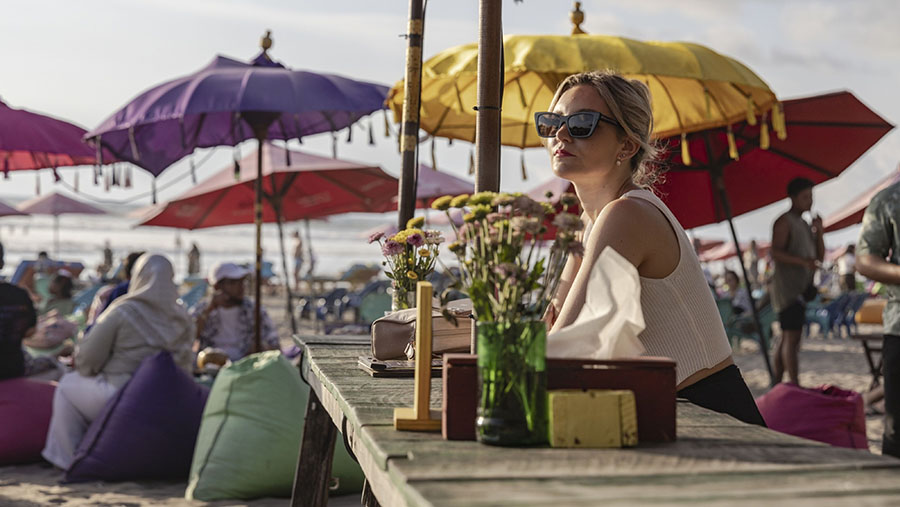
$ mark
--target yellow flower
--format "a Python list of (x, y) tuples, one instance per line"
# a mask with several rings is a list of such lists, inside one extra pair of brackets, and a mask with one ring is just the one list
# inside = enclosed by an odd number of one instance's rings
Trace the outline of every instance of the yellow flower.
[(421, 228), (424, 224), (426, 218), (419, 216), (421, 217), (414, 217), (407, 221), (406, 228), (407, 230), (412, 229), (417, 229)]
[(418, 250), (418, 254), (423, 257), (430, 257), (431, 253), (427, 248), (422, 248)]
[(415, 271), (411, 270), (408, 270), (406, 274), (408, 279), (417, 280), (418, 278), (418, 276)]
[(449, 195), (445, 195), (434, 200), (432, 203), (431, 207), (436, 210), (445, 211), (451, 207), (451, 202), (453, 201), (453, 197)]
[(497, 193), (489, 191), (482, 191), (484, 192), (479, 192), (471, 196), (468, 201), (468, 205), (490, 205), (493, 200), (497, 195)]
[(451, 200), (450, 205), (453, 208), (461, 208), (467, 204), (469, 199), (469, 194), (462, 194), (455, 197)]

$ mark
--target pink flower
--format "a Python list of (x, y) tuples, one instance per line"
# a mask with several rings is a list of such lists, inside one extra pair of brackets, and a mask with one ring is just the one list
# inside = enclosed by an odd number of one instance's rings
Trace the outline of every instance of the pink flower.
[(392, 240), (386, 240), (382, 247), (382, 251), (385, 256), (391, 256), (400, 254), (404, 252), (404, 246), (400, 243), (396, 241)]
[(368, 243), (372, 243), (378, 241), (384, 237), (384, 232), (379, 231), (373, 234), (369, 237)]
[(420, 247), (425, 243), (425, 239), (422, 234), (418, 233), (412, 233), (407, 238), (407, 243), (415, 247)]

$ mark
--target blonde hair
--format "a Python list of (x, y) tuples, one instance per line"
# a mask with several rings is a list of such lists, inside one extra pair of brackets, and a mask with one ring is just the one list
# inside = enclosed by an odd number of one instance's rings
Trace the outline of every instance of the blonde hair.
[(613, 116), (620, 124), (622, 134), (636, 143), (639, 148), (629, 161), (633, 183), (644, 188), (651, 187), (660, 180), (661, 171), (656, 162), (660, 152), (659, 148), (651, 138), (653, 127), (653, 118), (649, 88), (641, 81), (627, 79), (610, 70), (588, 72), (570, 75), (560, 83), (550, 104), (551, 111), (562, 96), (567, 90), (580, 85), (588, 85), (593, 87), (611, 110)]

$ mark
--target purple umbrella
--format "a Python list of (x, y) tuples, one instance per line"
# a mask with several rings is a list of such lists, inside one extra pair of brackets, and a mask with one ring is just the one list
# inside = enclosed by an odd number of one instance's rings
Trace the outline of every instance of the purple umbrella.
[(10, 171), (95, 164), (96, 159), (94, 150), (82, 142), (85, 129), (64, 121), (22, 109), (11, 108), (0, 100), (0, 170), (6, 175)]
[(255, 220), (256, 226), (256, 300), (255, 319), (257, 351), (260, 343), (261, 293), (260, 281), (262, 257), (261, 237), (262, 217), (262, 142), (273, 139), (287, 140), (348, 127), (364, 116), (383, 108), (388, 87), (333, 75), (291, 70), (272, 60), (267, 53), (273, 42), (268, 31), (262, 40), (262, 52), (248, 64), (220, 56), (198, 72), (159, 85), (143, 93), (112, 115), (86, 137), (107, 148), (116, 156), (133, 163), (156, 175), (197, 148), (236, 144), (252, 138), (258, 141)]
[(24, 213), (10, 206), (0, 202), (0, 217), (7, 216), (20, 216), (27, 215), (27, 213)]
[(58, 193), (52, 193), (46, 195), (33, 198), (19, 205), (18, 210), (23, 213), (30, 214), (35, 214), (50, 215), (54, 216), (54, 253), (57, 258), (59, 257), (59, 216), (63, 214), (106, 214), (106, 211), (100, 209), (88, 204)]

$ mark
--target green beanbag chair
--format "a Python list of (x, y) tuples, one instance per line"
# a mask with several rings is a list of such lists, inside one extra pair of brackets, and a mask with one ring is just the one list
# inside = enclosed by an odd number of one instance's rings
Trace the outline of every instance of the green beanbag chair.
[[(206, 404), (192, 462), (189, 482), (185, 494), (185, 499), (208, 501), (227, 499), (248, 499), (262, 497), (290, 497), (292, 491), (310, 387), (300, 377), (298, 370), (278, 351), (268, 351), (249, 356), (222, 369), (218, 374)], [(343, 494), (361, 491), (364, 477), (358, 465), (348, 454), (342, 440), (337, 437), (331, 475), (338, 479), (338, 488), (333, 494)]]

